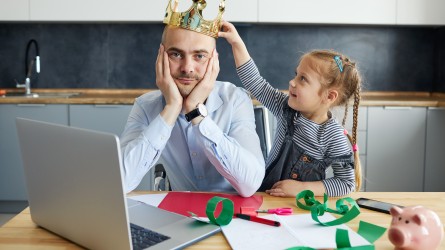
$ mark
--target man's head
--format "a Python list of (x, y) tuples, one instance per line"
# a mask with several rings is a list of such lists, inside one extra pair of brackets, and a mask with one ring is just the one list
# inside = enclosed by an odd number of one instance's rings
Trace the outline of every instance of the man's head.
[(207, 66), (210, 59), (216, 46), (216, 42), (215, 38), (199, 33), (177, 27), (167, 25), (164, 30), (162, 37), (162, 43), (166, 52), (167, 52), (170, 70), (172, 76), (180, 92), (183, 97), (187, 96), (201, 80), (206, 72)]

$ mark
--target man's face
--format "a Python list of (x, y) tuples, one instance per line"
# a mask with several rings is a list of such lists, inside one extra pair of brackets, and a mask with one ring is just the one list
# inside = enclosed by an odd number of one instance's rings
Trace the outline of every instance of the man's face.
[(171, 75), (173, 78), (182, 96), (185, 97), (189, 95), (194, 88), (202, 79), (206, 71), (208, 63), (212, 55), (216, 43), (214, 38), (196, 32), (174, 27), (166, 27), (164, 35), (163, 44), (168, 56)]

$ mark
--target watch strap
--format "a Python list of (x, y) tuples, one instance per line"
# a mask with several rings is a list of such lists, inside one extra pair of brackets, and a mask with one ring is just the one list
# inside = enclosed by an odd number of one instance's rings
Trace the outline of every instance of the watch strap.
[(195, 118), (201, 115), (201, 113), (200, 113), (198, 108), (195, 108), (195, 109), (186, 114), (185, 115), (186, 120), (189, 122)]

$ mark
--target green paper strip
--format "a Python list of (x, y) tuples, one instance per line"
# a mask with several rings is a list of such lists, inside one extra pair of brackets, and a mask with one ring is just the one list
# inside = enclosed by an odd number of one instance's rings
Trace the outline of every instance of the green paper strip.
[[(298, 207), (307, 210), (311, 211), (311, 215), (313, 220), (325, 226), (331, 226), (343, 224), (350, 221), (356, 217), (360, 214), (360, 210), (356, 202), (352, 198), (348, 197), (337, 200), (336, 205), (336, 210), (330, 209), (328, 206), (328, 199), (327, 194), (324, 194), (323, 203), (320, 202), (314, 198), (314, 193), (310, 190), (305, 190), (296, 195), (296, 202)], [(344, 215), (339, 218), (329, 222), (321, 222), (318, 217), (323, 215), (325, 212), (329, 212)], [(298, 200), (304, 199), (305, 205)], [(351, 206), (351, 208), (347, 205), (344, 203), (349, 203)]]
[[(220, 226), (227, 225), (230, 223), (233, 217), (234, 213), (234, 206), (233, 201), (227, 198), (219, 197), (220, 196), (215, 196), (210, 199), (209, 200), (206, 207), (206, 214), (211, 222), (215, 224)], [(218, 218), (215, 218), (214, 213), (219, 202), (222, 202), (222, 210)]]
[[(351, 247), (349, 238), (349, 234), (348, 230), (338, 228), (336, 231), (336, 242), (337, 250), (375, 250), (375, 249), (374, 245), (360, 246)], [(310, 247), (299, 246), (286, 249), (287, 250), (317, 250), (315, 249)]]
[(349, 230), (343, 229), (338, 228), (336, 231), (336, 244), (337, 248), (349, 248), (351, 247), (348, 231)]
[(367, 222), (361, 221), (360, 220), (359, 227), (357, 233), (371, 243), (373, 243), (385, 233), (386, 229), (386, 228), (375, 225)]
[[(327, 194), (324, 194), (323, 203), (320, 202), (314, 198), (314, 193), (309, 190), (304, 190), (297, 195), (296, 198), (297, 206), (300, 208), (311, 211), (311, 215), (313, 220), (325, 226), (330, 226), (342, 224), (348, 222), (356, 217), (360, 214), (360, 210), (354, 199), (348, 197), (337, 200), (336, 205), (336, 210), (330, 209), (328, 206), (328, 199)], [(359, 224), (358, 234), (360, 235), (372, 244), (386, 232), (386, 228), (362, 221)], [(374, 245), (351, 247), (349, 238), (348, 231), (343, 229), (337, 229), (336, 234), (336, 245), (338, 250), (373, 250), (375, 249)], [(329, 212), (339, 214), (344, 216), (329, 222), (320, 222), (318, 217), (323, 215), (325, 212)], [(288, 250), (311, 250), (314, 248), (298, 246), (298, 247), (289, 248)], [(301, 203), (300, 199), (304, 200), (305, 204)]]

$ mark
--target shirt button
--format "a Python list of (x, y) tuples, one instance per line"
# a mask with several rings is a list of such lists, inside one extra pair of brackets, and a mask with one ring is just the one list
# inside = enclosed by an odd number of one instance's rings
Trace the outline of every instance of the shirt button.
[(198, 154), (196, 152), (192, 152), (192, 156), (196, 156)]

